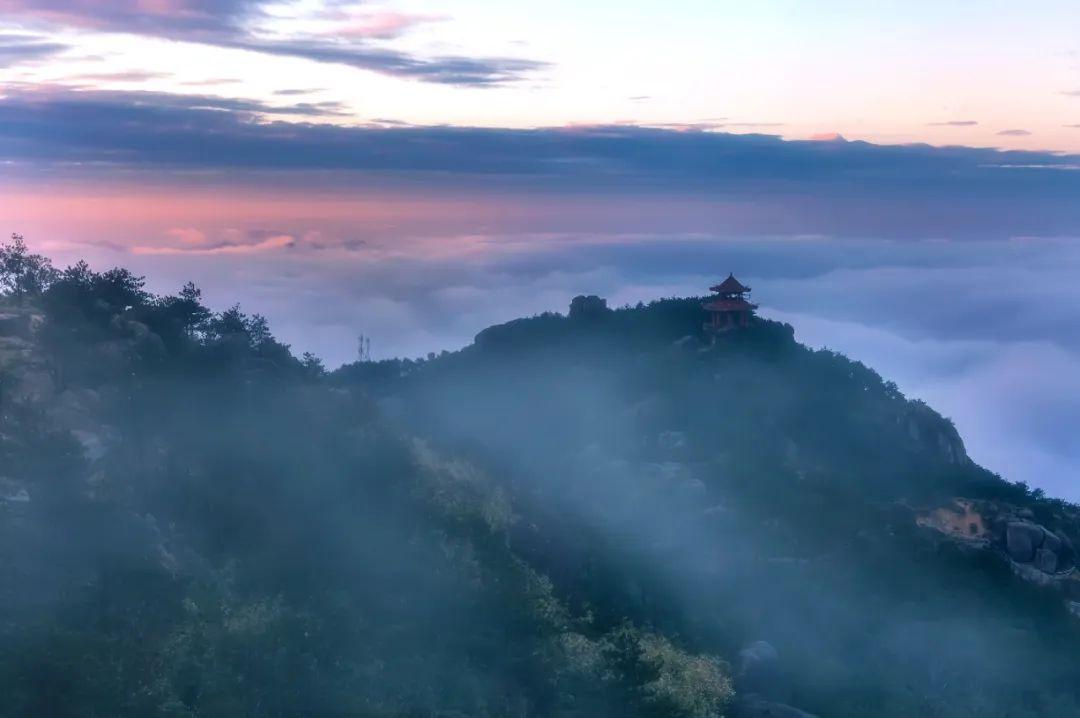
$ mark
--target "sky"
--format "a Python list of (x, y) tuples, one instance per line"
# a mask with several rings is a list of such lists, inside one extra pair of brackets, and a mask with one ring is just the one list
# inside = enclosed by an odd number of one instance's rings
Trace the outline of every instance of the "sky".
[(956, 421), (974, 459), (1010, 478), (1080, 501), (1080, 201), (1080, 10), (1073, 0), (890, 2), (759, 0), (441, 2), (314, 0), (0, 0), (0, 220), (62, 265), (84, 257), (100, 268), (123, 264), (146, 274), (151, 288), (166, 293), (193, 279), (216, 309), (235, 303), (268, 316), (275, 331), (297, 351), (315, 351), (332, 366), (355, 359), (357, 334), (370, 336), (376, 358), (461, 347), (488, 324), (565, 306), (576, 293), (600, 293), (614, 304), (698, 293), (731, 270), (753, 287), (764, 314), (793, 323), (801, 340), (858, 358)]

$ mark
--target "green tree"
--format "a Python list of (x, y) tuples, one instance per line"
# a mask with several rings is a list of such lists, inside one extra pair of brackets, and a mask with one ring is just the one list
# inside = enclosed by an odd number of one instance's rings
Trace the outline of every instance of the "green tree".
[(40, 295), (60, 276), (47, 257), (30, 252), (22, 236), (18, 234), (12, 234), (10, 243), (0, 246), (0, 289), (21, 301), (27, 297)]

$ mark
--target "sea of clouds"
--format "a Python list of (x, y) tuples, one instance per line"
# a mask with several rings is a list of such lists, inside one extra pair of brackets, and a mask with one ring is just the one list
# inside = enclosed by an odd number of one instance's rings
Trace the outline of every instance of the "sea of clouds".
[(331, 367), (357, 359), (357, 335), (370, 337), (373, 357), (416, 356), (464, 346), (489, 325), (546, 311), (564, 311), (575, 294), (600, 293), (613, 307), (661, 297), (705, 294), (708, 286), (731, 271), (752, 286), (763, 315), (792, 323), (801, 342), (837, 350), (870, 366), (955, 421), (974, 460), (1010, 479), (1025, 481), (1052, 494), (1080, 501), (1080, 331), (1080, 247), (1068, 240), (1024, 239), (985, 241), (842, 240), (818, 237), (723, 239), (701, 235), (653, 235), (509, 234), (419, 238), (384, 248), (376, 243), (348, 247), (278, 249), (249, 253), (134, 254), (97, 249), (96, 264), (121, 263), (147, 274), (153, 290), (169, 293), (191, 278), (203, 288), (207, 302), (218, 310), (239, 302), (245, 309), (267, 315), (276, 334), (299, 352), (314, 351)]

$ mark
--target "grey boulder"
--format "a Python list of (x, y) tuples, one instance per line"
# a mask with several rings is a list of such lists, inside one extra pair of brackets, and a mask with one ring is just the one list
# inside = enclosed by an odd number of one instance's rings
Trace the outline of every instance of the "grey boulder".
[(1006, 530), (1006, 551), (1013, 560), (1023, 563), (1030, 563), (1035, 557), (1036, 550), (1041, 547), (1046, 533), (1042, 527), (1036, 524), (1024, 521), (1015, 521), (1008, 524)]

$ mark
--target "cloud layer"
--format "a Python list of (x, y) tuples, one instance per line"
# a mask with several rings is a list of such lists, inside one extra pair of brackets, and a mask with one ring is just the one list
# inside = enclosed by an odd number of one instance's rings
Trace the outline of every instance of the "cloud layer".
[(828, 182), (834, 185), (947, 188), (970, 186), (983, 190), (1073, 192), (1080, 184), (1079, 175), (1061, 171), (1077, 169), (1080, 157), (1050, 153), (920, 145), (876, 145), (829, 136), (826, 141), (785, 141), (770, 135), (734, 135), (717, 132), (623, 125), (519, 129), (441, 126), (351, 126), (266, 122), (258, 114), (289, 112), (250, 100), (144, 92), (74, 91), (65, 88), (7, 86), (0, 102), (0, 122), (4, 124), (2, 156), (11, 161), (69, 161), (183, 167), (426, 172), (547, 178), (557, 187), (568, 181), (602, 185), (663, 187), (706, 184), (712, 188), (732, 182)]
[[(302, 193), (375, 190), (423, 193), (469, 193), (473, 196), (591, 196), (609, 208), (614, 198), (692, 197), (709, 206), (709, 220), (699, 224), (704, 231), (727, 225), (733, 232), (928, 237), (1040, 236), (1080, 234), (1080, 157), (1050, 153), (920, 145), (877, 145), (834, 138), (823, 141), (786, 141), (769, 135), (738, 135), (712, 131), (621, 125), (524, 129), (392, 125), (348, 126), (328, 123), (341, 113), (335, 103), (267, 103), (243, 99), (141, 92), (112, 92), (9, 85), (0, 99), (0, 158), (16, 174), (89, 180), (142, 175), (160, 182), (196, 177), (201, 184), (225, 177), (230, 187), (259, 182)], [(272, 121), (275, 116), (305, 115), (311, 123)], [(638, 212), (636, 199), (623, 202), (624, 214)], [(621, 213), (616, 207), (610, 220), (617, 222)]]
[[(841, 351), (869, 365), (956, 421), (973, 457), (1011, 480), (1024, 480), (1051, 493), (1080, 501), (1080, 446), (1074, 439), (1080, 419), (1080, 289), (1074, 280), (1080, 270), (1080, 250), (1067, 241), (919, 242), (809, 238), (765, 239), (611, 235), (480, 235), (432, 238), (413, 244), (341, 246), (314, 232), (285, 234), (269, 229), (230, 236), (179, 228), (172, 239), (199, 252), (130, 254), (96, 250), (97, 264), (122, 263), (147, 273), (156, 290), (171, 291), (193, 278), (218, 309), (236, 302), (267, 315), (278, 333), (298, 351), (313, 350), (333, 365), (353, 359), (357, 334), (370, 335), (376, 356), (414, 356), (464, 345), (487, 325), (544, 311), (564, 311), (575, 294), (598, 293), (617, 305), (673, 295), (697, 295), (730, 270), (751, 286), (764, 314), (794, 323), (799, 340)], [(247, 251), (261, 244), (293, 245), (293, 249)], [(321, 244), (321, 251), (304, 251), (311, 244)]]
[(107, 2), (87, 2), (83, 0), (0, 0), (0, 14), (47, 25), (60, 25), (101, 32), (128, 33), (342, 65), (436, 83), (471, 86), (495, 85), (518, 81), (545, 67), (546, 63), (524, 58), (453, 56), (424, 57), (374, 44), (370, 40), (396, 37), (410, 27), (429, 18), (421, 16), (369, 14), (361, 17), (361, 23), (366, 21), (367, 32), (347, 32), (348, 25), (334, 37), (317, 35), (281, 36), (259, 29), (272, 10), (283, 4), (264, 0), (113, 0)]
[(67, 45), (29, 35), (0, 33), (0, 68), (4, 68), (27, 62), (39, 60), (58, 54), (68, 49)]

